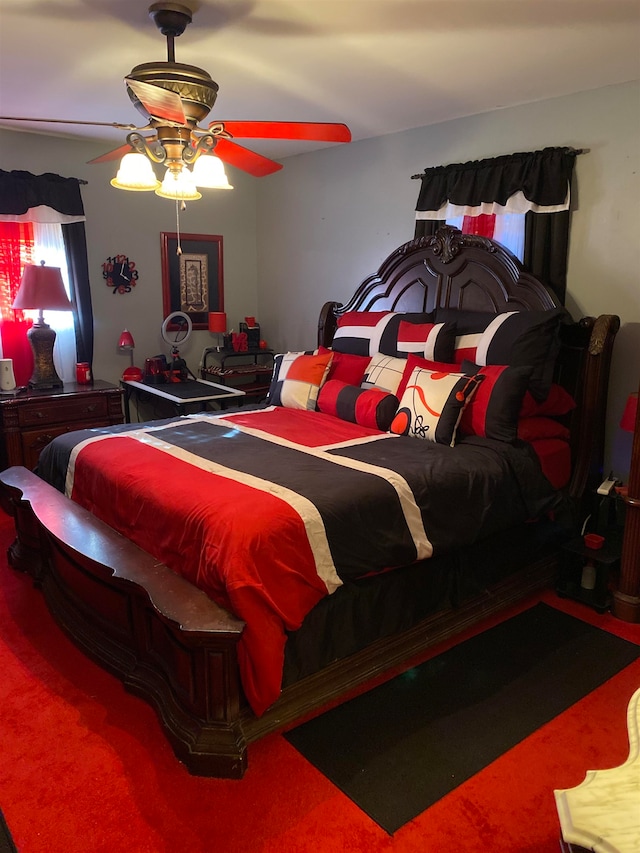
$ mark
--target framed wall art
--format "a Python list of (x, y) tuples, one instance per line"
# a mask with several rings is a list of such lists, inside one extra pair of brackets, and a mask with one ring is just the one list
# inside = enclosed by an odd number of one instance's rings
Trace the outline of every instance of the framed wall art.
[[(208, 330), (208, 313), (224, 310), (223, 263), (223, 237), (218, 235), (180, 234), (178, 243), (178, 233), (161, 232), (162, 289), (163, 293), (163, 315), (165, 319), (174, 312), (183, 312), (191, 318), (193, 329), (200, 330)], [(177, 253), (179, 244), (182, 252)]]

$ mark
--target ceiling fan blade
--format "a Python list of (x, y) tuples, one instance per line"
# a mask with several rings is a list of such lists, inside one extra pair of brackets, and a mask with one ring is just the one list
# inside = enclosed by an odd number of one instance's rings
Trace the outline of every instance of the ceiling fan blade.
[(282, 169), (282, 164), (276, 162), (224, 138), (217, 138), (213, 153), (226, 163), (238, 168), (256, 177), (262, 177)]
[(140, 81), (127, 77), (125, 83), (138, 99), (150, 117), (160, 119), (181, 125), (187, 124), (180, 96), (175, 92), (170, 91), (160, 86)]
[(245, 138), (280, 139), (337, 142), (345, 143), (351, 141), (351, 132), (345, 124), (337, 123), (262, 121), (261, 121), (222, 121), (211, 123), (210, 128), (218, 124), (223, 124), (225, 129), (234, 137)]
[(19, 121), (32, 122), (55, 123), (92, 126), (112, 127), (118, 129), (123, 129), (134, 130), (139, 129), (136, 125), (113, 122), (84, 121), (78, 120), (57, 119), (43, 118), (5, 116), (0, 116), (0, 121)]
[(89, 161), (88, 162), (90, 165), (113, 161), (123, 157), (126, 154), (135, 150), (127, 143), (115, 149)]

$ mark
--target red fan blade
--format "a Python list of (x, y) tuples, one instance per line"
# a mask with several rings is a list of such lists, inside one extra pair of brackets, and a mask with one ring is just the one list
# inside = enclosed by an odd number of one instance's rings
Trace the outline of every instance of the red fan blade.
[(256, 177), (262, 177), (282, 169), (282, 165), (259, 154), (243, 147), (234, 142), (218, 137), (213, 153), (225, 162), (246, 172)]
[(149, 115), (151, 117), (186, 126), (187, 122), (180, 97), (177, 93), (168, 90), (156, 85), (134, 80), (130, 78), (125, 78), (126, 85), (131, 89)]
[(116, 160), (122, 157), (126, 154), (135, 150), (127, 143), (115, 149), (89, 161), (88, 164), (96, 164)]
[(294, 122), (254, 121), (221, 121), (212, 123), (209, 127), (213, 127), (217, 124), (223, 124), (225, 129), (234, 137), (245, 138), (280, 139), (320, 141), (347, 143), (351, 141), (351, 134), (347, 125), (336, 123)]

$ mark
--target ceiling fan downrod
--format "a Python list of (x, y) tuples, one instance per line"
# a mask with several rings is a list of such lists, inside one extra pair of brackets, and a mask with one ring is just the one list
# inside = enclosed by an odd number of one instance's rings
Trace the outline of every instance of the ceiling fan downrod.
[(175, 37), (182, 35), (187, 26), (192, 20), (192, 12), (188, 7), (182, 4), (167, 2), (156, 2), (149, 7), (149, 14), (160, 31), (167, 39), (167, 62), (175, 62)]

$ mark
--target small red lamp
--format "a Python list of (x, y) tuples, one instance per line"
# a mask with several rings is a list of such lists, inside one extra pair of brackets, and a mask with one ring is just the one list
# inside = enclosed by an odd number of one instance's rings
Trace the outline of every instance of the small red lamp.
[(142, 370), (134, 366), (133, 361), (133, 352), (135, 345), (132, 334), (125, 328), (121, 334), (118, 343), (118, 349), (122, 352), (129, 352), (130, 356), (130, 365), (123, 373), (122, 379), (126, 380), (142, 381)]
[(227, 320), (226, 313), (221, 311), (216, 312), (209, 312), (208, 317), (208, 331), (218, 336), (218, 343), (217, 350), (221, 349), (219, 336), (225, 334), (227, 330)]
[(64, 285), (60, 268), (45, 266), (44, 261), (39, 265), (28, 264), (24, 268), (19, 288), (11, 307), (15, 310), (37, 309), (39, 314), (32, 327), (27, 334), (34, 356), (34, 367), (29, 386), (38, 389), (49, 389), (63, 386), (63, 382), (58, 375), (53, 362), (53, 351), (56, 335), (55, 331), (44, 321), (43, 310), (72, 310), (73, 306), (68, 297)]

